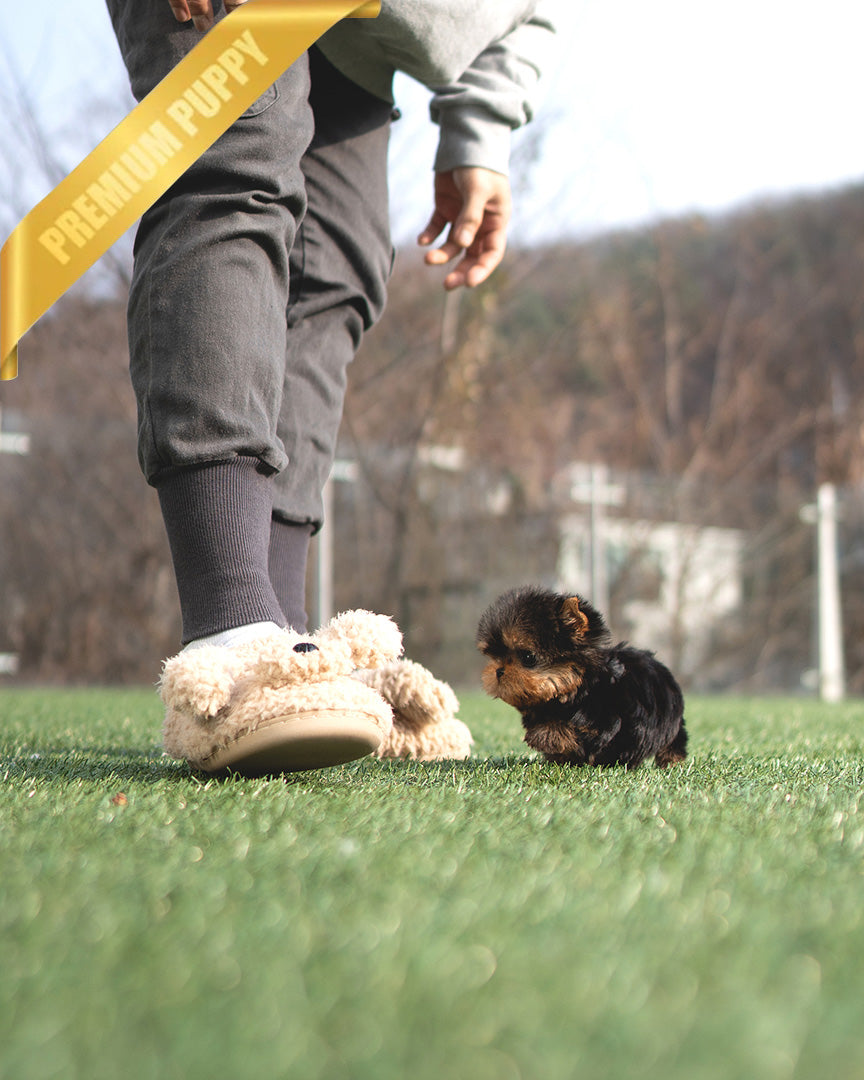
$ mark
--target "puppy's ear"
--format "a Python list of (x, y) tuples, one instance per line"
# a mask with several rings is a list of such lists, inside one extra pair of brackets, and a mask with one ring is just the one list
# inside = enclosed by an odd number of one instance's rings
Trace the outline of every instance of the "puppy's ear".
[(581, 609), (578, 595), (564, 599), (562, 606), (562, 620), (575, 639), (584, 637), (589, 627), (589, 618)]

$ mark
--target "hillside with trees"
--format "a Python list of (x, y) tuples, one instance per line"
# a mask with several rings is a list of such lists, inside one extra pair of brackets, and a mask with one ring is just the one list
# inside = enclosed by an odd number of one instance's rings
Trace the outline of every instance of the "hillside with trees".
[[(746, 538), (740, 610), (711, 633), (712, 669), (686, 673), (692, 686), (796, 689), (801, 671), (812, 662), (813, 538), (799, 513), (823, 480), (838, 484), (844, 494), (844, 610), (850, 687), (864, 689), (864, 613), (859, 501), (864, 421), (864, 186), (824, 195), (750, 207), (725, 217), (676, 219), (583, 242), (512, 252), (498, 275), (476, 292), (447, 296), (414, 252), (399, 252), (386, 317), (368, 336), (352, 369), (340, 454), (356, 463), (356, 481), (334, 485), (336, 607), (364, 605), (393, 613), (404, 627), (409, 654), (454, 679), (473, 677), (471, 626), (490, 591), (521, 580), (557, 577), (562, 515), (572, 511), (562, 479), (574, 463), (599, 463), (627, 479), (628, 517), (740, 532)], [(101, 300), (80, 292), (58, 304), (24, 340), (19, 380), (0, 389), (4, 429), (30, 432), (33, 451), (26, 457), (0, 456), (2, 544), (0, 650), (19, 653), (21, 679), (152, 682), (160, 658), (177, 648), (173, 585), (154, 496), (136, 474), (134, 405), (127, 381), (122, 297)], [(626, 635), (628, 598), (651, 595), (644, 569), (625, 557), (608, 582), (614, 627)], [(684, 650), (686, 627), (667, 648)]]

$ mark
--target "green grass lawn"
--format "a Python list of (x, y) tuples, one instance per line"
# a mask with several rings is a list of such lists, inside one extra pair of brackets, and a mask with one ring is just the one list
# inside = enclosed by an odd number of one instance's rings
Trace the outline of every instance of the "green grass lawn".
[(677, 770), (574, 770), (542, 764), (525, 751), (516, 712), (474, 693), (464, 693), (461, 713), (476, 736), (476, 755), (470, 762), (426, 765), (372, 761), (284, 780), (215, 782), (195, 776), (159, 752), (160, 708), (153, 691), (5, 691), (0, 694), (0, 1070), (3, 1079), (338, 1078), (342, 1080), (553, 1080), (557, 1078), (681, 1080), (860, 1080), (864, 1074), (864, 703), (829, 706), (798, 700), (692, 699), (688, 709), (692, 757)]

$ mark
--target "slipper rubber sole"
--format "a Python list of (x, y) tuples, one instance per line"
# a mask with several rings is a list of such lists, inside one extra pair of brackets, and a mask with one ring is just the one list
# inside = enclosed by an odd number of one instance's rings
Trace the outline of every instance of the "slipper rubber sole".
[(203, 771), (215, 775), (235, 773), (245, 777), (256, 777), (325, 768), (346, 763), (368, 755), (378, 749), (383, 739), (379, 720), (368, 714), (356, 711), (318, 709), (277, 718), (214, 752), (196, 766)]

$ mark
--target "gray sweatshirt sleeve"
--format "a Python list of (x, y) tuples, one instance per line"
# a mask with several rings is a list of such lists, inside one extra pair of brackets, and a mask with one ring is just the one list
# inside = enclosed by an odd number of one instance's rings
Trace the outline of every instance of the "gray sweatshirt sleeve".
[(534, 94), (543, 60), (548, 57), (554, 31), (552, 12), (563, 0), (383, 0), (380, 14), (374, 19), (342, 20), (317, 42), (327, 58), (347, 77), (377, 97), (392, 101), (393, 72), (401, 71), (432, 90), (431, 117), (440, 126), (440, 144), (434, 168), (441, 171), (474, 164), (507, 174), (511, 131), (532, 118)]
[(434, 87), (430, 110), (432, 118), (440, 127), (439, 145), (435, 161), (435, 171), (445, 171), (462, 166), (481, 166), (504, 174), (508, 174), (511, 132), (533, 118), (534, 95), (541, 72), (542, 61), (549, 53), (554, 26), (550, 14), (551, 3), (540, 2), (528, 20), (519, 24), (505, 36), (489, 45), (456, 80), (446, 85)]

